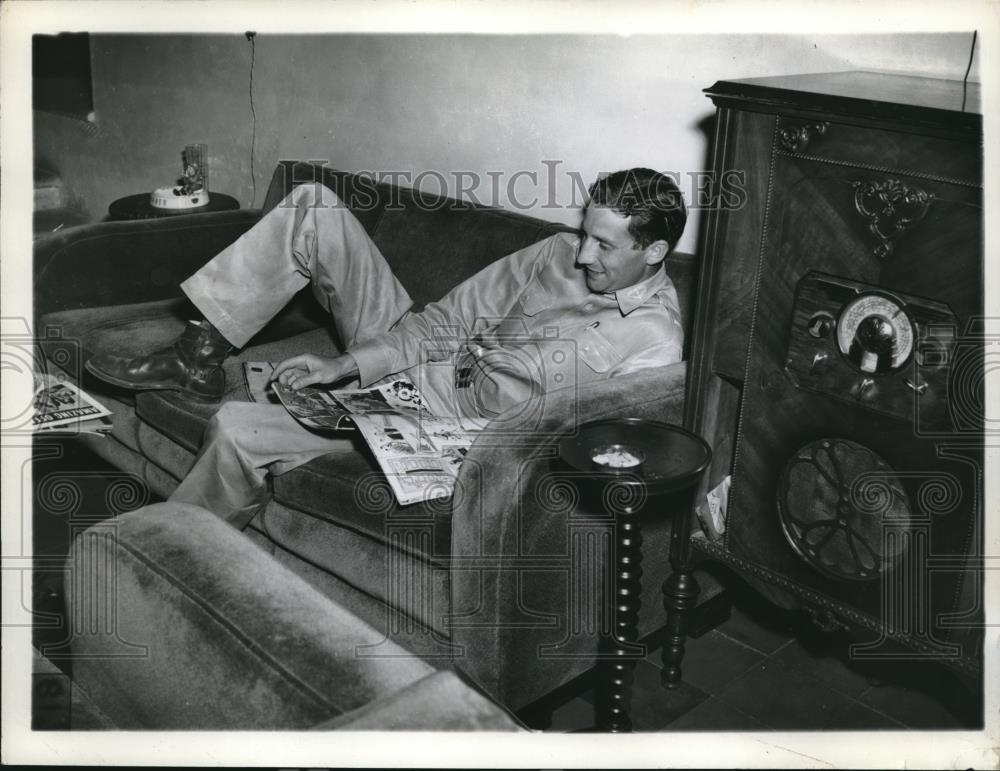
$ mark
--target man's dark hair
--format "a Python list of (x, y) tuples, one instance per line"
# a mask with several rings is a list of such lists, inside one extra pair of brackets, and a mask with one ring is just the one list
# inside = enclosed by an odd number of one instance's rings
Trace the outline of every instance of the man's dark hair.
[(620, 214), (629, 217), (628, 230), (634, 240), (636, 248), (643, 249), (658, 240), (667, 241), (670, 251), (675, 247), (683, 232), (688, 217), (682, 194), (674, 181), (666, 175), (647, 168), (633, 168), (616, 172), (597, 180), (589, 189), (590, 203), (609, 207)]

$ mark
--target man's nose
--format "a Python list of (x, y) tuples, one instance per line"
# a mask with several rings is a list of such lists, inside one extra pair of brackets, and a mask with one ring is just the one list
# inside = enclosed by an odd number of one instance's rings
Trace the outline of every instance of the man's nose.
[(588, 265), (592, 264), (596, 261), (595, 250), (590, 241), (584, 240), (579, 249), (577, 260), (578, 264), (583, 265)]

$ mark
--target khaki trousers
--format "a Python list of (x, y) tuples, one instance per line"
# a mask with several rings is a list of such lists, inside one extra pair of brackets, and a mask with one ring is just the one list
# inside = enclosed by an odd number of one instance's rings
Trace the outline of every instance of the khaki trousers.
[[(298, 186), (250, 230), (181, 285), (183, 291), (215, 327), (236, 347), (242, 347), (304, 287), (310, 285), (317, 300), (328, 310), (343, 343), (349, 347), (387, 331), (403, 317), (413, 302), (359, 222), (329, 189), (317, 184)], [(242, 529), (267, 499), (267, 474), (282, 474), (332, 450), (352, 446), (351, 440), (312, 432), (293, 419), (282, 406), (240, 402), (225, 403), (208, 424), (205, 439), (193, 467), (168, 500), (202, 506)]]

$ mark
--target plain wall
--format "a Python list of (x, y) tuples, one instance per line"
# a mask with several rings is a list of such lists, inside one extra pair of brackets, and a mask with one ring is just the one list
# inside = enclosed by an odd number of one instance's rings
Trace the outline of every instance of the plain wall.
[[(35, 155), (56, 167), (75, 202), (95, 221), (104, 218), (113, 199), (173, 183), (180, 174), (180, 154), (186, 143), (207, 142), (210, 156), (210, 189), (236, 196), (244, 207), (259, 205), (278, 159), (328, 160), (335, 168), (403, 173), (400, 182), (439, 192), (443, 178), (450, 195), (469, 189), (472, 172), (484, 181), (471, 192), (477, 200), (576, 225), (579, 182), (589, 183), (599, 172), (639, 165), (686, 174), (706, 168), (712, 103), (700, 91), (720, 79), (870, 68), (961, 80), (968, 64), (971, 33), (861, 36), (689, 35), (669, 36), (259, 35), (254, 40), (253, 99), (256, 116), (255, 173), (251, 176), (250, 42), (242, 35), (93, 35), (91, 47), (95, 113), (91, 122), (35, 112)], [(695, 212), (679, 249), (696, 250), (698, 218)], [(517, 172), (536, 172), (536, 182)]]

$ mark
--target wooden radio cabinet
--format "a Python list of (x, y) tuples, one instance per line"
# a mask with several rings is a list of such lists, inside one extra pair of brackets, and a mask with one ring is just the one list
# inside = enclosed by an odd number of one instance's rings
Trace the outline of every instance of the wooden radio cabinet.
[(731, 478), (724, 526), (693, 527), (692, 547), (698, 555), (726, 563), (775, 604), (808, 609), (822, 626), (862, 633), (850, 654), (856, 658), (936, 659), (973, 676), (979, 671), (982, 631), (984, 352), (991, 331), (983, 318), (982, 129), (977, 84), (866, 72), (848, 72), (718, 82), (706, 91), (717, 107), (712, 205), (706, 215), (685, 424), (708, 441), (715, 455), (697, 496), (700, 520), (712, 521), (706, 496)]

